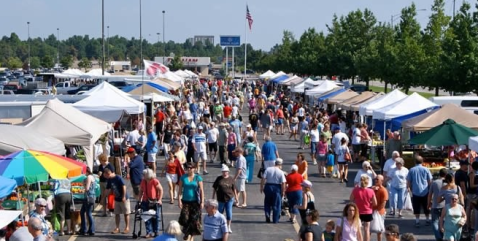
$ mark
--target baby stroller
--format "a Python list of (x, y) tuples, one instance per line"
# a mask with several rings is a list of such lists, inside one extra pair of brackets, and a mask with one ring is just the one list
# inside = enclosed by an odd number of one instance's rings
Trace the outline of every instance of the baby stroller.
[(289, 211), (289, 206), (288, 199), (285, 197), (282, 198), (281, 211), (281, 216), (286, 216), (288, 211)]
[[(148, 214), (147, 211), (144, 211), (141, 206), (141, 202), (139, 202), (135, 205), (134, 222), (133, 231), (132, 235), (133, 239), (137, 239), (137, 238), (141, 237), (142, 227), (142, 223), (144, 216), (148, 217), (148, 216), (152, 219), (156, 219), (156, 215), (154, 214)], [(164, 222), (162, 205), (158, 204), (160, 203), (155, 203), (155, 205), (159, 206), (161, 223), (161, 230), (164, 231)], [(139, 230), (136, 234), (136, 224), (139, 223)]]

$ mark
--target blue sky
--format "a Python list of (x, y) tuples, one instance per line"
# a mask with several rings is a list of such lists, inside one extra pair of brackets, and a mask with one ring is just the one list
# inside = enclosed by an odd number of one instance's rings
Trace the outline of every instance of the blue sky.
[[(378, 21), (389, 22), (391, 15), (400, 13), (402, 8), (410, 5), (413, 1), (407, 0), (276, 0), (248, 0), (248, 5), (254, 20), (252, 32), (247, 33), (248, 41), (253, 47), (268, 50), (277, 43), (281, 42), (283, 29), (292, 31), (297, 38), (309, 27), (313, 27), (320, 31), (326, 31), (325, 25), (330, 22), (334, 13), (340, 16), (354, 10), (368, 8), (373, 11)], [(151, 42), (157, 42), (157, 32), (162, 34), (162, 10), (165, 10), (166, 40), (171, 40), (182, 43), (189, 37), (196, 35), (216, 35), (216, 42), (219, 41), (219, 35), (241, 35), (244, 43), (245, 25), (245, 9), (246, 1), (242, 0), (176, 0), (170, 1), (148, 0), (142, 0), (143, 32), (143, 37)], [(0, 35), (10, 35), (11, 32), (16, 32), (22, 40), (27, 38), (27, 21), (31, 21), (30, 28), (31, 37), (45, 37), (52, 33), (56, 35), (56, 29), (60, 27), (60, 40), (75, 35), (83, 35), (87, 34), (93, 37), (101, 37), (101, 0), (7, 0), (2, 3), (3, 12), (0, 16)], [(105, 36), (106, 34), (106, 25), (110, 25), (110, 36), (117, 35), (129, 38), (134, 37), (139, 38), (139, 0), (105, 0)], [(419, 13), (417, 18), (424, 27), (428, 21), (433, 0), (416, 0), (417, 9), (428, 9)], [(446, 13), (452, 15), (453, 0), (446, 0)], [(463, 1), (457, 0), (457, 10)]]

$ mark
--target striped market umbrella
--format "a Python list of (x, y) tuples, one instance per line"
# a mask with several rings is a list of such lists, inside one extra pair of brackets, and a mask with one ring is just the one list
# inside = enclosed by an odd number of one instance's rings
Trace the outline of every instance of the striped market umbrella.
[(21, 150), (0, 158), (0, 176), (16, 180), (18, 185), (23, 185), (24, 183), (31, 184), (39, 182), (45, 182), (49, 180), (49, 176), (53, 179), (64, 179), (78, 176), (86, 172), (86, 164), (58, 155), (46, 152), (30, 150)]

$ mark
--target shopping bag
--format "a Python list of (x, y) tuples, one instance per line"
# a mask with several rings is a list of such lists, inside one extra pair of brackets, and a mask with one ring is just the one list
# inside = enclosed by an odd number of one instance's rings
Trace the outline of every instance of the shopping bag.
[(304, 142), (306, 145), (310, 144), (311, 139), (309, 134), (306, 134), (304, 137)]
[(51, 221), (53, 228), (54, 231), (60, 231), (60, 218), (58, 214), (57, 214), (55, 210), (52, 213), (51, 217)]
[(380, 213), (376, 210), (372, 213), (373, 219), (371, 222), (370, 227), (370, 231), (373, 233), (381, 233), (385, 231), (384, 222), (383, 216), (379, 214)]
[(413, 208), (412, 204), (411, 197), (410, 193), (407, 192), (406, 194), (404, 203), (403, 208), (405, 210), (413, 211)]
[(114, 204), (115, 200), (114, 202), (115, 197), (113, 193), (110, 193), (108, 197), (108, 202), (107, 206), (108, 210), (114, 210)]

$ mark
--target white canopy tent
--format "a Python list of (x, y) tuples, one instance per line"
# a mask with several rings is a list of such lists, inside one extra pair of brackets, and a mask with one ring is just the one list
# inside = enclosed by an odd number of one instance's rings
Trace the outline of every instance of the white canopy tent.
[(307, 78), (304, 83), (305, 84), (305, 88), (311, 89), (315, 87), (320, 85), (326, 81), (324, 80), (314, 80), (310, 78)]
[(197, 77), (195, 78), (199, 77), (197, 74), (187, 69), (185, 69), (184, 72), (186, 72), (190, 77), (194, 78)]
[(82, 146), (85, 152), (88, 167), (93, 168), (93, 164), (94, 158), (93, 153), (93, 146), (102, 134), (110, 130), (111, 126), (105, 122), (80, 111), (70, 105), (65, 104), (57, 99), (54, 99), (47, 102), (47, 103), (43, 110), (37, 115), (18, 125), (27, 127), (28, 129), (35, 130), (45, 135), (54, 137), (62, 141), (67, 145)]
[(469, 140), (469, 149), (474, 150), (472, 151), (478, 152), (478, 136), (474, 137), (470, 137)]
[(154, 102), (170, 102), (174, 101), (173, 99), (166, 96), (161, 95), (156, 93), (150, 93), (146, 95), (143, 95), (145, 96), (140, 98), (145, 99), (150, 99)]
[(397, 117), (406, 115), (414, 113), (422, 110), (434, 108), (438, 107), (438, 105), (423, 97), (416, 92), (411, 95), (406, 97), (399, 101), (397, 101), (389, 105), (373, 111), (373, 119), (384, 120), (389, 120)]
[(5, 227), (13, 221), (17, 219), (23, 213), (20, 209), (20, 211), (6, 210), (0, 210), (0, 227)]
[(323, 94), (336, 88), (339, 88), (339, 86), (333, 81), (326, 80), (321, 84), (311, 89), (308, 90), (307, 89), (305, 94), (309, 96), (314, 96)]
[(269, 78), (275, 75), (275, 73), (273, 71), (269, 70), (259, 76), (262, 80), (263, 79)]
[(78, 109), (85, 112), (92, 111), (98, 111), (121, 112), (125, 111), (129, 114), (139, 114), (144, 112), (145, 107), (143, 103), (132, 98), (126, 93), (113, 86), (107, 82), (102, 82), (102, 83), (84, 94), (90, 96), (72, 105)]
[(359, 112), (360, 115), (372, 116), (374, 111), (399, 101), (407, 97), (407, 95), (397, 89), (396, 89), (387, 94), (370, 102), (360, 105)]
[(96, 78), (103, 78), (107, 76), (111, 76), (111, 74), (105, 71), (103, 75), (102, 73), (102, 69), (93, 69), (82, 75), (80, 75), (80, 78), (89, 78), (87, 79)]
[(2, 133), (0, 136), (0, 155), (6, 155), (16, 151), (23, 150), (35, 150), (44, 151), (52, 153), (59, 155), (65, 155), (65, 149), (64, 144), (61, 140), (39, 132), (38, 131), (24, 126), (6, 125), (0, 125), (0, 133)]
[(288, 75), (282, 71), (279, 71), (279, 72), (269, 77), (270, 81), (271, 80), (284, 75)]
[(187, 78), (191, 76), (190, 75), (184, 71), (182, 70), (176, 70), (178, 71), (174, 72), (175, 74), (183, 78)]
[(299, 83), (303, 81), (303, 78), (298, 77), (297, 75), (293, 75), (293, 76), (281, 82), (278, 83), (281, 85), (290, 85), (294, 83)]
[[(181, 77), (174, 73), (174, 72), (169, 71), (163, 74), (161, 73), (154, 77), (156, 77), (163, 78), (171, 80), (175, 82), (178, 82), (182, 84), (184, 83), (184, 78)], [(188, 73), (188, 74), (190, 73), (186, 72), (184, 73)]]

